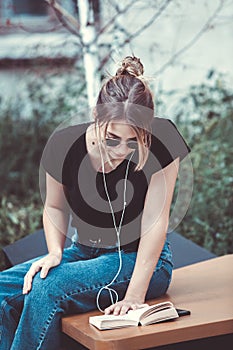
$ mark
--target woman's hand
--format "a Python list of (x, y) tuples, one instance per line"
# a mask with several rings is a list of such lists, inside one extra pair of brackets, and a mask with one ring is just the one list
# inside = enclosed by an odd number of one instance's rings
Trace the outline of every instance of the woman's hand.
[(107, 315), (112, 313), (114, 315), (122, 315), (126, 314), (129, 310), (134, 310), (147, 306), (147, 304), (143, 303), (142, 304), (139, 300), (127, 299), (123, 299), (123, 300), (116, 303), (110, 306), (104, 310), (105, 314)]
[(61, 260), (61, 254), (50, 253), (49, 254), (33, 263), (32, 264), (30, 268), (26, 274), (24, 278), (23, 293), (24, 294), (26, 294), (31, 290), (32, 286), (32, 281), (37, 272), (41, 271), (40, 276), (41, 278), (45, 278), (51, 268), (56, 266), (60, 264)]

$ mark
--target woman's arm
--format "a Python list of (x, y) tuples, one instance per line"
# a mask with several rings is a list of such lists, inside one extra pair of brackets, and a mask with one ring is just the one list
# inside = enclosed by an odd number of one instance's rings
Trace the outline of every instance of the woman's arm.
[(57, 256), (61, 257), (66, 237), (69, 220), (69, 214), (67, 202), (65, 197), (63, 185), (58, 182), (48, 174), (46, 174), (46, 198), (43, 213), (43, 222), (48, 251), (50, 253), (56, 254)]
[(45, 278), (51, 268), (56, 266), (60, 264), (62, 258), (62, 254), (66, 237), (67, 230), (69, 221), (69, 214), (68, 207), (65, 196), (64, 192), (63, 185), (58, 182), (48, 174), (46, 174), (46, 199), (43, 212), (43, 222), (45, 234), (48, 250), (48, 254), (42, 258), (34, 262), (31, 266), (24, 278), (23, 294), (27, 293), (31, 290), (32, 286), (32, 281), (35, 274), (41, 270), (40, 274), (41, 278)]
[(138, 250), (137, 257), (133, 273), (124, 300), (121, 301), (111, 306), (105, 310), (105, 313), (123, 314), (132, 308), (137, 308), (137, 306), (143, 304), (145, 300), (145, 296), (154, 270), (160, 256), (166, 237), (169, 221), (170, 208), (179, 167), (179, 157), (164, 169), (154, 174), (151, 179), (146, 196), (144, 209), (142, 218), (141, 231), (141, 237)]

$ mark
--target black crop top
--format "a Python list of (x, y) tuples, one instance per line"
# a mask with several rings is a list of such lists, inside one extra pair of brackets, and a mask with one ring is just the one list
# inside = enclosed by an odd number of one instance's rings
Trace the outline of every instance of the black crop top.
[[(73, 126), (71, 126), (56, 132), (51, 136), (44, 150), (42, 158), (42, 169), (58, 181), (64, 185), (66, 197), (70, 207), (70, 211), (72, 218), (71, 225), (77, 229), (80, 242), (90, 239), (95, 241), (101, 239), (102, 246), (112, 246), (116, 244), (116, 233), (113, 224), (113, 220), (103, 183), (103, 174), (94, 170), (89, 157), (86, 146), (85, 137), (86, 131), (91, 122)], [(138, 157), (136, 151), (130, 162), (127, 185), (126, 198), (127, 203), (120, 236), (123, 249), (129, 251), (136, 251), (139, 243), (141, 221), (145, 199), (148, 187), (152, 174), (164, 168), (179, 156), (181, 161), (190, 151), (190, 149), (177, 129), (173, 122), (167, 119), (155, 117), (152, 123), (152, 140), (148, 159), (143, 169), (139, 171), (134, 171)], [(107, 186), (115, 217), (117, 227), (119, 225), (123, 208), (123, 193), (125, 173), (129, 160), (129, 155), (117, 168), (110, 172), (105, 174)]]

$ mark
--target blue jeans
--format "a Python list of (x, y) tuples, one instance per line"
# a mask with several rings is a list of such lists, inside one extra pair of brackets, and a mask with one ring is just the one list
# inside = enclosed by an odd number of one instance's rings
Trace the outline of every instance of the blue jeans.
[[(59, 266), (52, 268), (45, 279), (41, 279), (39, 272), (34, 277), (32, 290), (26, 295), (22, 294), (23, 279), (31, 264), (34, 259), (11, 268), (0, 273), (0, 350), (34, 350), (38, 349), (49, 350), (58, 350), (61, 345), (61, 335), (60, 328), (62, 316), (75, 313), (82, 313), (96, 309), (96, 297), (99, 289), (110, 282), (118, 270), (119, 264), (118, 252), (114, 249), (109, 249), (90, 247), (75, 243), (70, 247), (64, 250), (62, 262)], [(171, 254), (168, 242), (166, 242), (148, 288), (146, 299), (151, 299), (165, 294), (171, 280), (172, 269)], [(122, 269), (112, 287), (116, 290), (119, 296), (119, 300), (123, 299), (129, 283), (136, 259), (136, 252), (122, 252)], [(105, 291), (101, 294), (100, 305), (103, 309), (110, 304), (109, 292)]]

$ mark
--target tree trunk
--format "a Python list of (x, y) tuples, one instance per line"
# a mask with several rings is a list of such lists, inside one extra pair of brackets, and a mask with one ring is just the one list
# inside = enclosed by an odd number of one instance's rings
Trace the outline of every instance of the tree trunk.
[(78, 7), (79, 13), (80, 29), (80, 33), (82, 38), (83, 44), (83, 56), (85, 73), (87, 88), (88, 103), (90, 107), (94, 106), (96, 102), (97, 95), (100, 87), (100, 74), (98, 71), (99, 63), (98, 52), (98, 48), (96, 42), (95, 43), (96, 34), (94, 18), (94, 13), (93, 8), (88, 0), (77, 0)]

